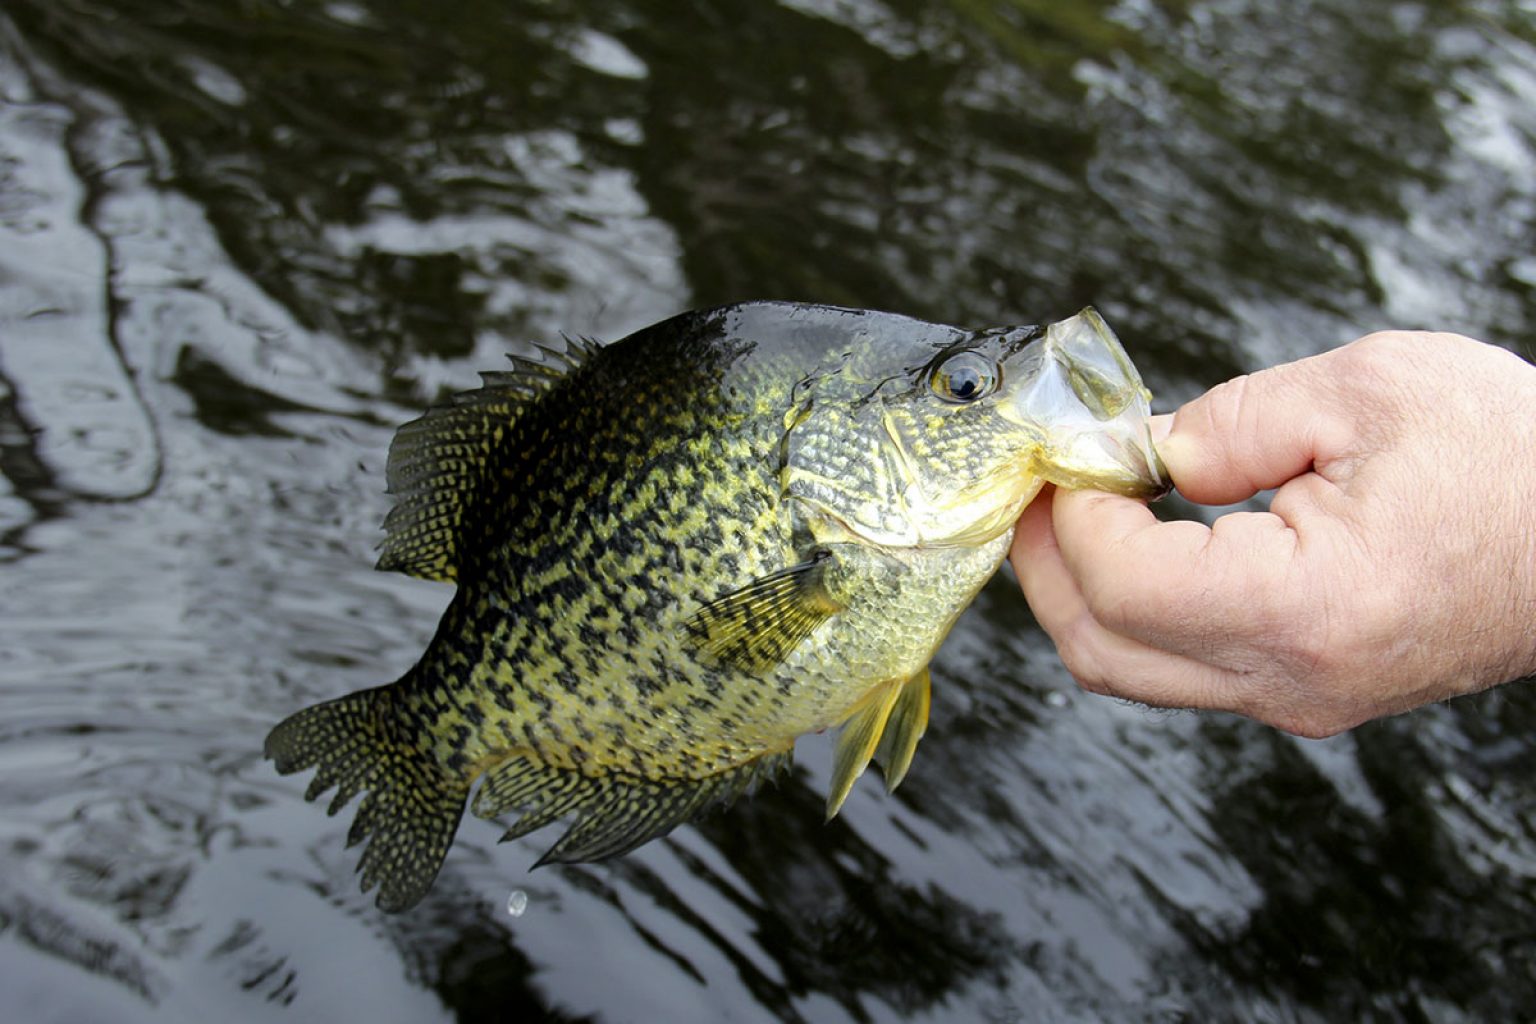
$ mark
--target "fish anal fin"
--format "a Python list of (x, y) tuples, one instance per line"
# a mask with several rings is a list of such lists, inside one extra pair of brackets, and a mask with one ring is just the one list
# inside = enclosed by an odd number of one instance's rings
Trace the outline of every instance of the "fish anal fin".
[(519, 810), (521, 814), (504, 835), (503, 841), (518, 838), (569, 814), (576, 816), (573, 825), (533, 866), (600, 860), (626, 853), (715, 807), (725, 806), (781, 773), (790, 763), (791, 751), (765, 753), (745, 763), (700, 779), (651, 779), (620, 773), (587, 775), (579, 771), (542, 765), (526, 755), (515, 755), (488, 770), (473, 805), (474, 814), (486, 819)]
[(873, 757), (882, 767), (888, 792), (893, 792), (905, 778), (918, 742), (927, 730), (931, 699), (931, 683), (929, 669), (925, 667), (901, 686)]
[(479, 500), (496, 471), (496, 451), (529, 401), (546, 391), (598, 349), (594, 343), (568, 341), (564, 351), (537, 345), (538, 358), (509, 356), (514, 369), (481, 373), (482, 387), (456, 395), (399, 428), (391, 444), (386, 469), (388, 488), (396, 501), (384, 521), (385, 536), (376, 567), (432, 580), (451, 581), (457, 578), (461, 557), (461, 538), (466, 514)]
[(826, 574), (834, 556), (824, 552), (807, 561), (763, 576), (705, 605), (684, 623), (684, 628), (696, 644), (722, 662), (750, 671), (762, 671), (781, 663), (812, 631), (844, 607), (826, 588)]
[(315, 767), (316, 773), (304, 796), (311, 801), (333, 787), (338, 789), (327, 811), (333, 815), (359, 792), (366, 791), (348, 834), (347, 846), (368, 842), (358, 864), (364, 893), (378, 886), (377, 906), (389, 913), (410, 908), (422, 898), (437, 876), (459, 823), (469, 789), (467, 780), (453, 774), (405, 735), (406, 722), (395, 710), (393, 686), (361, 691), (305, 708), (276, 725), (265, 741), (265, 754), (283, 775)]

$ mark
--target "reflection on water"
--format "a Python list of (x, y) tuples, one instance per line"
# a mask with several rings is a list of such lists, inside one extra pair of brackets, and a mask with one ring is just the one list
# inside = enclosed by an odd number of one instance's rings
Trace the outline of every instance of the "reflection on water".
[(862, 785), (834, 824), (820, 824), (830, 754), (824, 739), (802, 743), (800, 771), (779, 787), (617, 862), (526, 872), (538, 849), (469, 823), (431, 896), (410, 914), (382, 918), (356, 890), (342, 822), (318, 814), (258, 756), (265, 729), (293, 707), (397, 677), (426, 642), (445, 589), (370, 571), (391, 427), (523, 343), (566, 333), (612, 338), (684, 307), (764, 296), (847, 303), (968, 324), (1054, 319), (1092, 300), (1115, 324), (1165, 404), (1254, 365), (1314, 351), (1384, 324), (1448, 327), (1517, 346), (1530, 337), (1536, 276), (1536, 11), (1519, 2), (1131, 0), (1108, 2), (798, 0), (719, 6), (622, 3), (367, 2), (12, 0), (0, 17), (0, 998), (7, 1019), (750, 1020), (1514, 1020), (1536, 1001), (1536, 697), (1514, 687), (1311, 744), (1228, 719), (1148, 713), (1077, 694), (1006, 579), (987, 589), (936, 662), (934, 723), (899, 795)]

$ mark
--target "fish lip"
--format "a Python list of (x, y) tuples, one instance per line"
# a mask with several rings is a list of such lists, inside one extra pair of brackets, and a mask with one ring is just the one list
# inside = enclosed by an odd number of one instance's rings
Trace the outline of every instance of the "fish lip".
[(1150, 501), (1160, 500), (1172, 491), (1173, 484), (1165, 464), (1154, 446), (1148, 429), (1144, 431), (1139, 444), (1125, 443), (1120, 446), (1125, 458), (1125, 466), (1136, 475), (1139, 486), (1132, 486), (1133, 496)]
[(1057, 486), (1069, 489), (1087, 489), (1103, 491), (1141, 500), (1154, 501), (1166, 496), (1172, 489), (1172, 482), (1160, 457), (1152, 447), (1149, 435), (1136, 440), (1112, 436), (1099, 436), (1092, 439), (1098, 446), (1098, 453), (1088, 464), (1062, 459), (1061, 455), (1048, 453), (1044, 459), (1036, 464), (1036, 472)]
[(1147, 443), (1147, 450), (1151, 456), (1149, 468), (1152, 472), (1156, 480), (1156, 489), (1148, 496), (1147, 501), (1157, 501), (1169, 495), (1174, 489), (1174, 483), (1163, 459), (1149, 436)]
[(1168, 495), (1173, 489), (1173, 482), (1165, 464), (1152, 441), (1150, 427), (1143, 430), (1139, 445), (1127, 442), (1121, 445), (1121, 450), (1126, 457), (1126, 465), (1146, 486), (1136, 488), (1136, 496), (1149, 501), (1156, 501)]

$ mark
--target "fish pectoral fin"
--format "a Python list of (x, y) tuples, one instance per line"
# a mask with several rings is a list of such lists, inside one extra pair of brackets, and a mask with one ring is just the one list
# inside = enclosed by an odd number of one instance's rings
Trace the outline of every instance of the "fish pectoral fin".
[(683, 627), (697, 645), (723, 662), (751, 671), (762, 671), (783, 661), (802, 640), (844, 606), (827, 591), (826, 575), (835, 556), (822, 552), (805, 562), (765, 575), (707, 604), (685, 622)]
[(876, 752), (889, 719), (902, 691), (902, 683), (891, 682), (877, 688), (872, 697), (844, 723), (835, 748), (832, 781), (826, 804), (826, 820), (830, 821), (839, 811), (854, 784)]
[(905, 777), (919, 740), (925, 734), (929, 717), (931, 697), (931, 685), (929, 669), (925, 667), (902, 685), (873, 757), (882, 767), (888, 792), (893, 792)]
[(712, 808), (726, 805), (786, 770), (792, 759), (792, 750), (764, 754), (742, 764), (701, 779), (652, 779), (621, 773), (590, 775), (575, 770), (546, 766), (525, 755), (512, 755), (487, 771), (473, 804), (473, 813), (485, 819), (516, 811), (522, 813), (502, 837), (502, 842), (521, 837), (570, 814), (577, 818), (570, 828), (534, 865), (591, 861), (621, 855)]

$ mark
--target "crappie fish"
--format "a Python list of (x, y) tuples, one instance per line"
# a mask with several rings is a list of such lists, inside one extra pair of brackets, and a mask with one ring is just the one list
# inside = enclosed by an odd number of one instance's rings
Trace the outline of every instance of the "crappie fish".
[(605, 347), (579, 341), (483, 376), (483, 385), (399, 429), (386, 472), (394, 497), (378, 567), (458, 584), (426, 653), (398, 682), (310, 706), (277, 725), (264, 747), (283, 774), (316, 768), (306, 799), (335, 788), (330, 814), (364, 791), (348, 843), (368, 842), (359, 862), (364, 892), (378, 885), (378, 906), (394, 912), (417, 903), (439, 872), (475, 780), (474, 814), (487, 818), (520, 811), (507, 839), (567, 817), (575, 822), (538, 862), (577, 862), (619, 855), (744, 792), (787, 766), (798, 735), (841, 726), (826, 814), (833, 816), (872, 757), (892, 790), (904, 777), (929, 718), (929, 662), (955, 620), (1005, 557), (1017, 516), (1045, 482), (1153, 497), (1168, 487), (1148, 434), (1148, 393), (1113, 333), (1092, 309), (1050, 326), (969, 331), (884, 313), (781, 302), (754, 302), (679, 315)]

